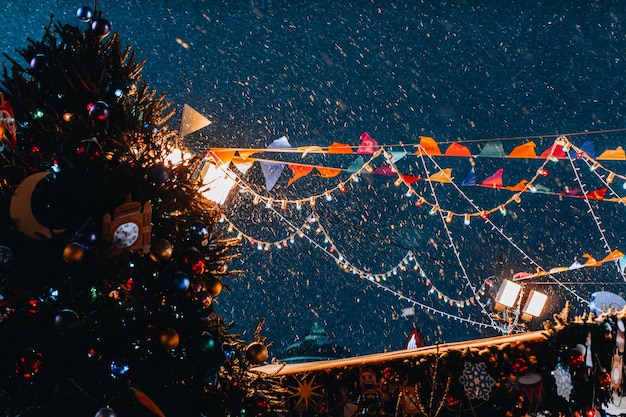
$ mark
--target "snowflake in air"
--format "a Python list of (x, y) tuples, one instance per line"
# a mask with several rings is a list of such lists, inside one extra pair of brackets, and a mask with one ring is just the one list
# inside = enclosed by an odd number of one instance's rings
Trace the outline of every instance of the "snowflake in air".
[(571, 375), (567, 369), (565, 369), (559, 364), (552, 373), (555, 379), (557, 390), (557, 394), (565, 399), (569, 401), (571, 393), (573, 387)]
[(465, 392), (470, 399), (481, 399), (487, 401), (489, 400), (489, 395), (493, 386), (495, 381), (487, 372), (486, 366), (484, 362), (473, 364), (474, 363), (465, 362), (463, 373), (459, 379), (459, 381), (463, 384)]

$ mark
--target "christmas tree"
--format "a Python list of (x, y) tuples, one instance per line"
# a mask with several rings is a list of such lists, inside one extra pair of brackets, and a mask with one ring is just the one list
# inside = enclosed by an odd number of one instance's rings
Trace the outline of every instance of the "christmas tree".
[(258, 383), (246, 370), (268, 358), (267, 348), (259, 328), (250, 344), (240, 340), (214, 311), (214, 300), (226, 286), (225, 278), (242, 272), (227, 268), (237, 254), (238, 239), (225, 239), (213, 231), (220, 209), (198, 193), (203, 165), (209, 163), (206, 155), (192, 155), (173, 160), (171, 154), (186, 154), (181, 138), (166, 124), (175, 112), (170, 103), (140, 79), (144, 63), (138, 60), (97, 8), (81, 7), (73, 24), (50, 21), (40, 41), (29, 39), (25, 48), (17, 51), (23, 61), (6, 56), (0, 87), (2, 91), (0, 135), (0, 340), (0, 408), (6, 416), (98, 415), (105, 416), (174, 415), (178, 416), (262, 414), (268, 410), (268, 399), (254, 393)]

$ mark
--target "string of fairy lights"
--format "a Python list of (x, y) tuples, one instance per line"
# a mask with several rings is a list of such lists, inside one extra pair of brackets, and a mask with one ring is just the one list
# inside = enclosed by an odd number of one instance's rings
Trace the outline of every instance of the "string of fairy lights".
[[(620, 197), (613, 185), (616, 179), (626, 181), (626, 175), (612, 170), (570, 142), (563, 134), (556, 138), (550, 153), (529, 180), (520, 181), (516, 187), (503, 187), (514, 192), (508, 199), (488, 209), (480, 209), (463, 192), (444, 169), (440, 169), (440, 177), (434, 180), (430, 174), (424, 179), (430, 184), (431, 196), (426, 196), (419, 193), (400, 171), (394, 161), (395, 155), (381, 147), (370, 155), (369, 159), (353, 170), (347, 180), (341, 180), (323, 192), (295, 199), (267, 197), (259, 194), (238, 175), (236, 183), (241, 194), (249, 196), (255, 205), (261, 203), (288, 224), (289, 233), (287, 237), (273, 241), (264, 240), (249, 235), (226, 216), (222, 214), (221, 222), (226, 224), (227, 231), (247, 241), (259, 250), (284, 249), (295, 243), (296, 238), (304, 238), (333, 258), (340, 268), (372, 283), (381, 289), (389, 292), (419, 308), (457, 320), (466, 321), (475, 326), (500, 328), (494, 323), (488, 324), (445, 312), (412, 299), (388, 287), (387, 280), (408, 270), (416, 270), (427, 288), (427, 292), (453, 307), (463, 308), (467, 306), (481, 305), (482, 310), (489, 317), (479, 298), (493, 286), (493, 281), (490, 277), (475, 287), (466, 272), (462, 268), (465, 281), (472, 294), (465, 298), (450, 296), (436, 286), (433, 279), (426, 275), (413, 251), (407, 251), (401, 260), (385, 271), (373, 273), (358, 267), (334, 244), (335, 240), (321, 222), (315, 211), (316, 200), (323, 198), (327, 201), (333, 201), (333, 193), (348, 191), (348, 184), (359, 181), (362, 174), (374, 172), (372, 166), (375, 159), (383, 156), (386, 163), (397, 177), (394, 185), (399, 186), (404, 185), (406, 198), (415, 197), (415, 206), (429, 208), (430, 215), (439, 214), (458, 262), (463, 267), (451, 234), (446, 224), (462, 217), (464, 225), (469, 225), (472, 218), (478, 217), (492, 226), (527, 259), (537, 265), (537, 270), (544, 270), (508, 236), (490, 220), (489, 216), (496, 212), (506, 216), (508, 204), (519, 204), (524, 194), (540, 192), (534, 184), (547, 173), (547, 164), (560, 160), (554, 156), (555, 149), (562, 149), (570, 163), (596, 226), (599, 231), (607, 253), (612, 249), (603, 231), (600, 217), (593, 211), (578, 168), (574, 163), (574, 159), (583, 161), (602, 182), (615, 198), (604, 200), (626, 205), (626, 198)], [(431, 182), (444, 178), (442, 182), (452, 184), (466, 200), (472, 204), (474, 211), (457, 212), (441, 206)], [(282, 213), (292, 204), (299, 211), (307, 204), (312, 212), (301, 226), (293, 225)], [(546, 273), (548, 277), (563, 287), (582, 302), (587, 302), (567, 286), (556, 279), (552, 273)], [(422, 160), (426, 157), (436, 164), (434, 157), (418, 146), (418, 155)], [(564, 268), (551, 268), (557, 272), (564, 272)], [(623, 271), (618, 267), (618, 270), (626, 282)]]

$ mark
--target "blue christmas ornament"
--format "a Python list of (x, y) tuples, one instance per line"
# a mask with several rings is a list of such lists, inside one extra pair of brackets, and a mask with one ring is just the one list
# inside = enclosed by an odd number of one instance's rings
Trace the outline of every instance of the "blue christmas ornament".
[(184, 273), (179, 271), (173, 275), (173, 280), (174, 288), (179, 291), (183, 292), (188, 290), (190, 286), (190, 280), (188, 276)]
[(108, 407), (104, 407), (100, 409), (99, 409), (95, 415), (95, 417), (116, 417), (116, 414), (113, 409), (112, 409)]
[(93, 13), (90, 7), (86, 6), (82, 6), (78, 8), (77, 13), (77, 17), (80, 21), (85, 22), (86, 22), (90, 21), (93, 16)]
[(115, 379), (118, 379), (125, 375), (130, 370), (130, 366), (125, 362), (121, 361), (112, 361), (110, 367), (110, 376)]

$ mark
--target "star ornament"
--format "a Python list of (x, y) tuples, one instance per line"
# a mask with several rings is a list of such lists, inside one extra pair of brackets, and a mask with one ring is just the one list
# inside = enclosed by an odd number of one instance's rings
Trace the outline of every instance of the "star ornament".
[(322, 394), (316, 391), (322, 386), (320, 385), (315, 385), (315, 375), (308, 381), (306, 375), (302, 380), (296, 379), (297, 386), (291, 386), (290, 388), (293, 393), (290, 397), (297, 399), (296, 408), (303, 406), (306, 411), (309, 407), (309, 403), (316, 404), (316, 397), (322, 397)]
[(463, 374), (459, 377), (459, 381), (463, 384), (466, 395), (471, 399), (481, 399), (487, 401), (489, 400), (489, 396), (495, 381), (488, 373), (484, 362), (473, 364), (475, 363), (465, 362)]

